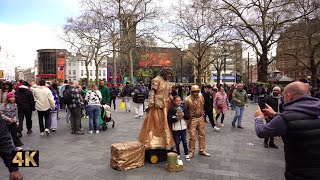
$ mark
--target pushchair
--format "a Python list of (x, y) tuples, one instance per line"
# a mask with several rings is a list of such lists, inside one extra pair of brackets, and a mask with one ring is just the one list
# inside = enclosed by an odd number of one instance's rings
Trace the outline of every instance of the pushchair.
[(102, 125), (102, 130), (105, 131), (106, 131), (108, 127), (108, 123), (111, 122), (112, 122), (112, 128), (114, 128), (115, 124), (115, 123), (111, 116), (110, 106), (106, 105), (108, 104), (103, 104), (101, 108), (101, 115), (102, 123), (101, 127)]

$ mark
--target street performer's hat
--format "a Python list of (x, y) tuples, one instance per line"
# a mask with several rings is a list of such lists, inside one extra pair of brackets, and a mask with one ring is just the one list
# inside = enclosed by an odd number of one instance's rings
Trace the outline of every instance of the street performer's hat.
[(212, 86), (208, 84), (208, 85), (205, 86), (205, 88), (210, 88), (208, 89), (212, 88)]

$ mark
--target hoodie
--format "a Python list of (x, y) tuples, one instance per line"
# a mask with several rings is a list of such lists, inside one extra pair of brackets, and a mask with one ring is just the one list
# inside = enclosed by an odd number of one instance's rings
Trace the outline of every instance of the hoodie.
[(31, 111), (35, 110), (35, 103), (33, 94), (26, 85), (22, 85), (18, 88), (20, 89), (15, 93), (16, 97), (16, 103), (18, 107), (18, 109), (33, 110)]
[[(306, 95), (291, 101), (283, 105), (283, 112), (288, 111), (302, 112), (303, 113), (309, 116), (312, 116), (320, 119), (320, 100), (309, 95)], [(258, 137), (263, 138), (279, 136), (286, 135), (287, 131), (286, 123), (282, 118), (280, 114), (278, 113), (271, 121), (271, 122), (265, 125), (264, 126), (263, 119), (261, 118), (257, 118), (255, 123), (255, 127), (256, 133)]]

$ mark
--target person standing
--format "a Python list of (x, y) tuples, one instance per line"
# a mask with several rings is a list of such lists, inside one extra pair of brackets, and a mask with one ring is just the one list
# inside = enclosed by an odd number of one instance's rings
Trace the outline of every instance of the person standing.
[(145, 100), (145, 92), (142, 85), (138, 84), (135, 90), (134, 89), (133, 101), (135, 104), (135, 108), (136, 114), (135, 118), (137, 119), (141, 119), (142, 118), (144, 113), (143, 104)]
[(170, 87), (169, 80), (173, 74), (173, 69), (169, 67), (164, 67), (160, 72), (160, 76), (155, 77), (151, 82), (151, 90), (147, 112), (146, 116), (144, 120), (143, 125), (140, 132), (139, 139), (145, 146), (147, 148), (155, 149), (156, 148), (164, 148), (169, 149), (173, 147), (174, 143), (167, 119), (167, 114), (171, 104), (170, 94), (171, 90), (171, 85)]
[(85, 97), (88, 91), (87, 87), (84, 85), (82, 87), (81, 94), (83, 101), (84, 99), (83, 104), (84, 102), (83, 106), (82, 111), (83, 118), (88, 119), (89, 114), (88, 111), (88, 103), (85, 99)]
[(50, 129), (54, 132), (56, 131), (57, 127), (57, 122), (58, 118), (57, 118), (59, 107), (59, 101), (58, 96), (55, 89), (51, 86), (49, 86), (49, 88), (51, 91), (54, 98), (55, 107), (53, 108), (51, 108), (50, 113)]
[[(46, 87), (46, 84), (45, 80), (40, 80), (39, 85), (41, 86), (39, 87), (38, 87), (33, 90), (35, 102), (35, 108), (38, 112), (39, 125), (40, 129), (40, 135), (44, 135), (45, 132), (47, 136), (48, 135), (50, 134), (50, 129), (49, 131), (50, 125), (50, 119), (49, 121), (50, 112), (51, 108), (55, 108), (55, 105), (54, 98), (51, 91)], [(45, 119), (45, 123), (43, 123), (43, 119)]]
[(28, 88), (28, 82), (23, 82), (23, 83), (19, 88), (19, 89), (15, 94), (16, 101), (18, 109), (18, 112), (19, 126), (17, 130), (18, 131), (17, 135), (18, 137), (22, 137), (23, 125), (24, 116), (26, 119), (27, 134), (31, 134), (32, 132), (32, 111), (35, 111), (35, 103), (33, 94)]
[(168, 114), (168, 121), (173, 131), (173, 136), (175, 143), (176, 151), (178, 155), (178, 160), (180, 157), (180, 142), (184, 143), (183, 144), (184, 151), (186, 158), (187, 161), (190, 161), (189, 150), (188, 151), (187, 140), (187, 123), (186, 121), (190, 119), (190, 115), (188, 110), (184, 107), (182, 109), (181, 104), (181, 99), (179, 96), (175, 96), (174, 98), (173, 96), (173, 102), (174, 106), (169, 109)]
[[(272, 91), (273, 91), (272, 94), (269, 95), (265, 97), (265, 103), (271, 107), (275, 112), (280, 113), (282, 111), (281, 108), (281, 91), (280, 87), (276, 86), (275, 86)], [(278, 149), (278, 148), (274, 143), (274, 137), (269, 137), (271, 138), (265, 138), (264, 141), (264, 147), (267, 148), (269, 147)], [(272, 118), (270, 117), (266, 117), (266, 122), (269, 124)]]
[(215, 109), (217, 114), (216, 119), (218, 124), (218, 119), (220, 116), (221, 114), (221, 127), (224, 127), (223, 121), (224, 121), (225, 114), (229, 107), (228, 96), (225, 92), (224, 88), (225, 87), (221, 86), (214, 99), (214, 109)]
[(244, 110), (244, 106), (247, 104), (248, 98), (247, 94), (245, 90), (243, 90), (243, 86), (242, 83), (238, 83), (236, 89), (235, 91), (234, 89), (233, 95), (232, 95), (234, 103), (235, 103), (235, 107), (236, 113), (232, 122), (232, 126), (235, 127), (235, 123), (237, 122), (237, 128), (243, 129), (242, 125), (241, 124), (243, 114)]
[(208, 116), (213, 129), (215, 129), (213, 130), (217, 132), (221, 129), (217, 127), (215, 123), (213, 112), (213, 102), (214, 98), (212, 93), (210, 92), (211, 86), (212, 85), (207, 85), (204, 87), (204, 91), (203, 96), (205, 101), (204, 104), (204, 108), (205, 116)]
[(76, 81), (72, 81), (68, 90), (69, 91), (65, 93), (64, 96), (68, 96), (71, 100), (71, 102), (69, 103), (67, 103), (68, 109), (70, 112), (71, 131), (71, 134), (75, 134), (82, 135), (84, 134), (82, 130), (81, 132), (81, 103), (82, 105), (81, 97), (81, 93), (79, 89), (77, 88), (78, 86), (78, 82)]
[(185, 102), (185, 106), (188, 110), (190, 114), (190, 120), (188, 124), (189, 144), (189, 148), (190, 152), (189, 154), (190, 158), (194, 157), (195, 145), (196, 139), (196, 135), (198, 135), (199, 147), (199, 154), (205, 156), (210, 156), (210, 154), (205, 151), (205, 127), (204, 116), (205, 114), (204, 109), (204, 105), (205, 101), (203, 96), (200, 92), (200, 90), (199, 86), (195, 85), (194, 84), (191, 88), (191, 95), (187, 96), (184, 101)]
[(7, 102), (6, 101), (6, 97), (9, 92), (13, 92), (14, 94), (15, 90), (13, 88), (13, 84), (8, 81), (6, 81), (3, 85), (0, 92), (0, 104), (3, 103)]
[(112, 87), (110, 89), (110, 94), (111, 98), (110, 107), (111, 108), (113, 102), (114, 110), (115, 112), (116, 110), (116, 99), (119, 93), (119, 91), (117, 87), (113, 84), (112, 83)]
[(8, 93), (7, 94), (6, 100), (0, 107), (1, 119), (5, 120), (7, 123), (7, 127), (10, 133), (13, 140), (13, 142), (17, 151), (19, 151), (23, 150), (22, 145), (23, 147), (23, 144), (20, 139), (17, 135), (17, 129), (19, 121), (18, 123), (17, 121), (18, 117), (18, 111), (17, 106), (15, 102), (15, 97), (14, 93), (10, 92)]
[[(89, 133), (92, 134), (93, 132), (94, 129), (97, 135), (99, 132), (99, 114), (101, 106), (101, 101), (102, 97), (101, 92), (100, 92), (95, 84), (91, 84), (90, 90), (87, 92), (84, 99), (88, 104), (87, 111), (88, 109), (89, 119)], [(93, 127), (94, 126), (96, 127)]]
[(122, 93), (121, 94), (122, 99), (123, 97), (123, 102), (125, 102), (126, 112), (130, 112), (130, 102), (129, 100), (131, 96), (132, 90), (131, 86), (129, 82), (126, 82), (126, 86), (123, 89)]
[(101, 92), (102, 98), (102, 103), (109, 104), (110, 104), (110, 100), (111, 98), (110, 94), (110, 90), (106, 85), (105, 87), (105, 83), (104, 80), (100, 80), (99, 87), (99, 91)]
[[(304, 83), (296, 81), (287, 85), (282, 93), (284, 98), (283, 110), (281, 114), (276, 112), (267, 104), (263, 113), (258, 105), (254, 117), (256, 135), (260, 138), (267, 138), (281, 136), (284, 144), (284, 151), (286, 164), (285, 173), (286, 180), (300, 180), (311, 179), (316, 180), (320, 179), (320, 158), (319, 154), (320, 150), (319, 142), (320, 136), (320, 118), (319, 114), (320, 110), (320, 100), (310, 96), (309, 87)], [(268, 124), (264, 124), (265, 115), (273, 119)]]

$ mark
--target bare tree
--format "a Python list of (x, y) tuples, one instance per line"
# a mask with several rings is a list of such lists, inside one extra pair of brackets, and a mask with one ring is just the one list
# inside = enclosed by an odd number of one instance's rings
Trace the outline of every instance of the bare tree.
[(240, 38), (242, 40), (251, 46), (255, 51), (259, 57), (258, 64), (258, 80), (263, 82), (267, 81), (267, 68), (269, 63), (268, 54), (273, 45), (277, 42), (279, 37), (279, 33), (285, 28), (292, 23), (300, 19), (304, 16), (314, 11), (314, 9), (310, 9), (302, 15), (296, 12), (296, 9), (294, 8), (296, 0), (249, 0), (245, 1), (233, 0), (222, 0), (226, 5), (222, 8), (229, 11), (234, 17), (230, 25), (233, 27)]
[(169, 22), (170, 26), (169, 27), (172, 33), (172, 40), (169, 41), (162, 39), (165, 42), (170, 43), (179, 48), (179, 47), (183, 49), (180, 44), (185, 43), (189, 43), (189, 48), (185, 50), (187, 55), (192, 61), (197, 73), (197, 84), (201, 84), (201, 78), (203, 74), (209, 66), (211, 64), (216, 60), (214, 59), (208, 59), (210, 52), (210, 48), (225, 38), (229, 32), (225, 27), (223, 22), (219, 10), (212, 7), (216, 7), (215, 2), (211, 1), (200, 1), (192, 0), (191, 2), (186, 0), (180, 0), (176, 8), (175, 6), (174, 19)]
[[(294, 45), (287, 48), (286, 53), (279, 55), (296, 61), (296, 66), (294, 67), (299, 67), (299, 63), (300, 64), (311, 72), (311, 83), (314, 87), (316, 84), (318, 72), (317, 70), (320, 65), (320, 23), (319, 8), (320, 2), (313, 0), (297, 0), (295, 8), (296, 7), (299, 13), (304, 16), (297, 24), (293, 24), (287, 31), (282, 34), (280, 38), (280, 42), (284, 44), (289, 44)], [(312, 12), (314, 13), (307, 14), (311, 9), (317, 9), (317, 11)], [(295, 48), (289, 48), (293, 46)]]

